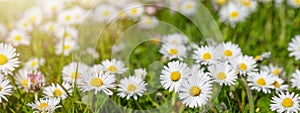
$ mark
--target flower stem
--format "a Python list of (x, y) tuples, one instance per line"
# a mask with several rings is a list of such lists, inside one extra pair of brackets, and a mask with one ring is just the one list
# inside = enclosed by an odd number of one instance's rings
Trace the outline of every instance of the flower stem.
[(93, 93), (92, 101), (92, 105), (91, 108), (92, 112), (95, 112), (95, 107), (96, 95), (97, 94)]
[(38, 91), (35, 91), (34, 93), (35, 101), (38, 101)]
[(244, 77), (241, 77), (242, 83), (244, 84), (246, 91), (248, 99), (249, 105), (249, 113), (254, 113), (254, 105), (252, 93), (250, 88), (247, 83), (247, 82)]

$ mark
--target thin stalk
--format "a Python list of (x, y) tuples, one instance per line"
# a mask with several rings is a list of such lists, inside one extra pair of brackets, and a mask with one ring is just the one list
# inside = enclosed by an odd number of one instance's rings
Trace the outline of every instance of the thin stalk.
[(96, 95), (97, 94), (93, 93), (92, 101), (92, 105), (91, 108), (92, 112), (95, 112), (95, 107)]
[(244, 77), (241, 77), (242, 83), (243, 83), (246, 90), (247, 95), (249, 104), (249, 113), (254, 113), (254, 103), (252, 93), (250, 88), (247, 83), (247, 82)]

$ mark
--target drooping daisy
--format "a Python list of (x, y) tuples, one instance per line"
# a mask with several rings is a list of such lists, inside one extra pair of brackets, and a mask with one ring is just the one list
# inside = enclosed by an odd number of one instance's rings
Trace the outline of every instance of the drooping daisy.
[(71, 52), (78, 49), (77, 42), (76, 40), (72, 39), (68, 39), (70, 38), (64, 40), (64, 41), (62, 40), (60, 41), (55, 45), (56, 49), (56, 54), (58, 55), (63, 54), (65, 56), (69, 56)]
[(140, 20), (139, 26), (142, 28), (147, 29), (152, 29), (156, 27), (157, 25), (158, 27), (159, 22), (157, 18), (153, 16), (142, 16)]
[(216, 49), (216, 54), (220, 54), (217, 56), (221, 56), (224, 59), (228, 60), (237, 58), (242, 54), (241, 51), (240, 47), (236, 44), (234, 44), (230, 42), (224, 42), (226, 43), (222, 42), (224, 43), (219, 44)]
[(183, 60), (186, 56), (186, 47), (182, 45), (165, 44), (164, 44), (163, 44), (160, 50), (158, 51), (170, 60), (174, 59), (178, 58), (176, 59)]
[(82, 81), (79, 85), (79, 87), (82, 91), (86, 92), (87, 91), (94, 91), (96, 95), (99, 91), (99, 94), (102, 90), (105, 94), (110, 95), (111, 95), (114, 93), (110, 90), (113, 89), (114, 89), (116, 80), (115, 77), (115, 75), (110, 73), (100, 72), (101, 73), (94, 74), (84, 73), (82, 77)]
[(181, 84), (183, 80), (189, 77), (190, 71), (186, 64), (182, 62), (178, 61), (168, 62), (167, 66), (164, 66), (164, 69), (162, 71), (162, 75), (160, 77), (160, 81), (164, 89), (169, 89), (169, 92), (173, 91), (178, 92)]
[(273, 82), (274, 87), (277, 92), (282, 91), (287, 91), (288, 89), (288, 85), (282, 83), (284, 82), (283, 79), (282, 79), (277, 76), (275, 77), (274, 78), (274, 84)]
[(12, 46), (8, 44), (0, 43), (0, 75), (1, 73), (5, 75), (10, 74), (15, 70), (15, 68), (19, 67), (20, 62), (18, 58), (16, 58), (20, 55), (17, 53), (16, 54), (16, 49), (12, 47)]
[(139, 17), (143, 15), (144, 13), (144, 6), (142, 4), (135, 2), (136, 3), (131, 3), (127, 5), (125, 9), (126, 9), (125, 14), (126, 16), (130, 18), (134, 18), (134, 19)]
[(218, 57), (217, 55), (216, 57), (215, 48), (211, 46), (202, 46), (199, 48), (197, 47), (196, 51), (195, 49), (193, 55), (193, 59), (195, 59), (197, 64), (198, 63), (199, 63), (203, 65), (210, 65), (216, 62), (216, 61)]
[(23, 31), (17, 30), (12, 30), (9, 34), (7, 41), (8, 42), (14, 46), (25, 45), (29, 45), (30, 43), (30, 41), (31, 37), (27, 35), (28, 34)]
[(29, 103), (26, 105), (32, 107), (32, 109), (35, 109), (40, 111), (41, 112), (54, 113), (55, 109), (62, 107), (58, 105), (60, 103), (60, 99), (58, 98), (41, 98), (40, 100), (33, 103)]
[(286, 113), (296, 113), (300, 110), (299, 105), (299, 101), (298, 103), (299, 96), (293, 92), (291, 93), (287, 92), (285, 93), (281, 92), (277, 95), (279, 96), (273, 96), (272, 98), (270, 107), (272, 111), (275, 111), (281, 113), (285, 112)]
[(300, 40), (300, 35), (298, 35), (294, 37), (290, 43), (289, 41), (288, 47), (288, 51), (290, 51), (289, 55), (290, 57), (295, 56), (295, 59), (298, 60), (300, 59), (300, 44), (299, 46)]
[(27, 73), (28, 84), (27, 82), (27, 87), (29, 91), (37, 92), (38, 91), (44, 87), (45, 85), (46, 84), (44, 75), (39, 73), (37, 74), (33, 73), (29, 73), (28, 75)]
[(28, 92), (30, 87), (28, 87), (28, 74), (36, 74), (40, 75), (42, 73), (36, 70), (35, 71), (25, 68), (23, 68), (21, 69), (16, 73), (15, 77), (16, 83), (18, 86), (19, 87), (25, 88), (23, 89), (25, 90), (23, 91)]
[(300, 71), (298, 70), (296, 70), (292, 75), (292, 79), (291, 80), (292, 86), (293, 88), (297, 88), (299, 91), (300, 87), (300, 81), (299, 83), (300, 79)]
[(50, 86), (46, 87), (43, 89), (43, 93), (45, 96), (46, 97), (51, 98), (49, 97), (56, 98), (63, 99), (63, 100), (67, 98), (68, 94), (71, 95), (72, 93), (72, 87), (69, 83), (65, 82), (64, 81), (61, 85), (59, 84), (55, 84), (53, 82)]
[(178, 33), (173, 33), (175, 34), (170, 34), (163, 37), (162, 41), (165, 43), (167, 43), (175, 45), (184, 45), (188, 43), (189, 41), (188, 37), (185, 36), (185, 35)]
[(253, 0), (237, 0), (238, 2), (239, 3), (243, 6), (249, 9), (249, 11), (253, 12), (254, 11), (257, 9), (257, 5), (258, 5), (257, 1)]
[(249, 81), (248, 85), (250, 86), (252, 90), (255, 90), (259, 92), (261, 91), (266, 94), (270, 93), (271, 91), (270, 89), (274, 88), (274, 84), (273, 86), (274, 81), (274, 77), (272, 75), (265, 71), (260, 71), (262, 72), (256, 72), (249, 74), (248, 79), (247, 77), (247, 81)]
[(26, 62), (25, 63), (25, 68), (27, 68), (31, 70), (37, 70), (40, 66), (44, 65), (45, 61), (45, 59), (43, 58), (33, 58), (31, 59)]
[(6, 101), (8, 101), (8, 99), (4, 96), (10, 96), (12, 92), (13, 86), (8, 83), (10, 83), (9, 79), (6, 79), (8, 78), (3, 76), (5, 75), (0, 75), (0, 103), (2, 103), (2, 99)]
[(146, 69), (142, 68), (137, 68), (139, 69), (135, 69), (134, 72), (134, 76), (142, 79), (143, 80), (144, 80), (147, 74), (147, 73)]
[(209, 76), (208, 77), (208, 73), (204, 73), (203, 71), (199, 70), (197, 71), (192, 72), (192, 76), (188, 78), (189, 79), (183, 81), (181, 86), (179, 90), (179, 97), (181, 101), (182, 99), (182, 103), (191, 108), (200, 107), (206, 104), (208, 100), (211, 96), (212, 92), (212, 86), (213, 82)]
[(258, 63), (259, 62), (265, 59), (270, 58), (271, 52), (265, 52), (260, 55), (255, 56), (254, 60), (255, 59)]
[(62, 75), (63, 80), (69, 83), (75, 84), (74, 83), (76, 79), (77, 83), (80, 83), (82, 76), (83, 73), (87, 73), (89, 72), (89, 68), (88, 65), (87, 65), (83, 63), (72, 62), (70, 63), (64, 67), (63, 66)]
[(294, 7), (295, 8), (299, 8), (300, 6), (300, 0), (287, 0), (287, 4), (290, 6)]
[(212, 75), (211, 75), (215, 82), (220, 84), (221, 85), (227, 85), (229, 86), (234, 85), (236, 80), (238, 76), (237, 77), (237, 73), (232, 67), (232, 66), (225, 62), (226, 63), (220, 63), (213, 65), (209, 66), (208, 69), (210, 71)]
[(198, 3), (194, 0), (185, 0), (181, 2), (179, 6), (179, 10), (182, 14), (187, 16), (195, 14), (195, 11), (196, 13), (198, 6), (197, 8), (198, 4), (197, 6)]
[(131, 77), (121, 79), (120, 82), (121, 83), (117, 86), (120, 88), (117, 89), (118, 93), (117, 95), (121, 97), (121, 98), (125, 98), (125, 96), (127, 100), (131, 98), (132, 96), (136, 101), (138, 97), (138, 96), (142, 96), (142, 95), (146, 90), (146, 85), (147, 85), (143, 80), (143, 79), (138, 77), (130, 76)]
[(249, 73), (257, 71), (256, 66), (257, 66), (256, 62), (253, 57), (245, 55), (241, 56), (240, 55), (237, 59), (233, 59), (232, 63), (233, 62), (234, 62), (233, 64), (235, 69), (238, 69), (236, 70), (240, 73), (238, 74), (245, 75)]
[(93, 15), (94, 15), (93, 17), (94, 21), (99, 22), (107, 22), (117, 19), (113, 17), (117, 17), (119, 11), (118, 10), (118, 9), (111, 5), (103, 4), (100, 5), (98, 5), (95, 10)]
[(113, 59), (111, 61), (109, 60), (105, 60), (101, 62), (102, 66), (104, 67), (104, 71), (115, 74), (122, 74), (128, 70), (125, 66), (126, 65), (122, 62), (124, 61)]
[(241, 6), (242, 5), (235, 3), (231, 2), (229, 3), (225, 6), (220, 9), (219, 16), (221, 22), (229, 23), (232, 27), (235, 27), (236, 23), (244, 21), (249, 15), (249, 9), (245, 8), (247, 7)]

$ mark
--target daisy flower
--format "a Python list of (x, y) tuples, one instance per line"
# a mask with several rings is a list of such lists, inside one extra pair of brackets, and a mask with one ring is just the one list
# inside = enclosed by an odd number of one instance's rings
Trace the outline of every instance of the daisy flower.
[(108, 3), (117, 7), (124, 7), (124, 3), (125, 4), (129, 1), (125, 0), (106, 0)]
[(179, 12), (183, 14), (184, 15), (188, 16), (194, 14), (195, 14), (195, 11), (196, 13), (198, 6), (197, 8), (198, 4), (195, 0), (186, 0), (182, 1), (179, 5)]
[(283, 67), (282, 69), (281, 67), (271, 64), (268, 65), (270, 66), (263, 66), (262, 69), (263, 70), (267, 71), (271, 74), (275, 76), (279, 76), (280, 74), (284, 73)]
[(249, 9), (249, 11), (253, 12), (257, 9), (257, 5), (258, 5), (257, 1), (253, 0), (237, 0), (239, 4)]
[(287, 4), (290, 6), (295, 8), (299, 8), (300, 6), (300, 0), (287, 0)]
[(19, 67), (20, 62), (18, 58), (16, 58), (20, 55), (17, 53), (16, 54), (16, 49), (11, 46), (12, 45), (0, 43), (0, 75), (1, 73), (5, 75), (9, 74), (13, 74), (12, 73), (13, 70), (14, 72), (15, 68)]
[(136, 101), (138, 97), (138, 96), (142, 96), (143, 94), (146, 90), (146, 85), (147, 85), (142, 79), (138, 77), (131, 76), (127, 78), (125, 78), (120, 80), (120, 84), (118, 86), (119, 88), (117, 89), (118, 93), (117, 95), (121, 97), (121, 98), (125, 98), (125, 96), (127, 100), (131, 98), (132, 96)]
[(277, 76), (275, 78), (274, 76), (274, 81), (273, 85), (275, 89), (277, 92), (280, 91), (287, 91), (288, 89), (288, 85), (282, 83), (284, 82), (283, 79), (282, 79)]
[(43, 93), (45, 96), (46, 97), (51, 98), (49, 97), (56, 98), (63, 99), (63, 100), (67, 98), (68, 94), (72, 94), (72, 87), (69, 83), (65, 82), (64, 82), (60, 85), (61, 84), (56, 84), (52, 83), (50, 86), (46, 87), (43, 89)]
[(219, 17), (221, 22), (229, 23), (232, 27), (235, 27), (236, 23), (244, 21), (249, 15), (249, 9), (245, 8), (247, 7), (241, 6), (240, 4), (232, 3), (234, 2), (229, 2), (226, 6), (222, 7), (219, 12)]
[(43, 0), (42, 4), (41, 5), (43, 11), (46, 16), (47, 17), (51, 18), (52, 17), (58, 13), (59, 12), (63, 10), (64, 8), (64, 3), (60, 1), (62, 0)]
[(176, 94), (179, 90), (181, 84), (183, 80), (189, 77), (190, 71), (190, 70), (185, 63), (178, 61), (173, 61), (168, 63), (166, 67), (165, 65), (162, 71), (162, 75), (160, 77), (160, 81), (164, 89), (169, 89), (169, 92), (174, 91), (175, 91)]
[(260, 55), (255, 56), (254, 60), (255, 59), (258, 63), (259, 62), (265, 59), (270, 58), (271, 52), (265, 52)]
[(72, 62), (68, 64), (69, 65), (64, 66), (62, 72), (62, 76), (63, 80), (69, 83), (75, 84), (74, 83), (76, 79), (77, 83), (80, 83), (81, 79), (79, 78), (81, 78), (83, 73), (87, 73), (89, 72), (89, 68), (88, 65), (87, 65), (83, 63)]
[(226, 5), (228, 2), (231, 2), (231, 0), (213, 0), (212, 2), (215, 4), (222, 6)]
[(86, 92), (87, 91), (94, 91), (96, 95), (99, 91), (99, 94), (102, 90), (105, 94), (110, 95), (114, 94), (113, 93), (111, 90), (112, 89), (114, 89), (116, 80), (115, 77), (115, 75), (110, 73), (100, 72), (101, 73), (93, 74), (84, 73), (82, 77), (82, 81), (79, 85), (79, 87), (82, 91)]
[(247, 81), (249, 81), (248, 85), (250, 86), (252, 90), (255, 90), (259, 92), (261, 91), (266, 94), (271, 93), (271, 90), (270, 89), (274, 88), (274, 77), (272, 75), (265, 71), (260, 71), (262, 72), (258, 72), (250, 73), (247, 79)]
[(8, 83), (10, 83), (9, 79), (6, 79), (8, 78), (3, 76), (5, 75), (0, 75), (0, 103), (2, 103), (2, 99), (6, 101), (8, 101), (8, 99), (4, 96), (10, 96), (12, 92), (13, 86)]
[(111, 61), (109, 60), (105, 60), (101, 62), (102, 66), (104, 67), (104, 71), (115, 74), (122, 74), (128, 70), (125, 66), (126, 65), (122, 62), (124, 61), (113, 59)]
[(25, 63), (25, 68), (27, 68), (31, 70), (37, 70), (40, 66), (44, 65), (45, 61), (45, 59), (43, 58), (33, 58), (31, 59), (26, 62)]
[(191, 108), (200, 107), (206, 104), (212, 93), (212, 89), (213, 83), (211, 79), (208, 75), (208, 73), (204, 73), (203, 71), (199, 70), (192, 72), (191, 78), (190, 76), (187, 80), (185, 80), (183, 81), (181, 86), (179, 90), (179, 97), (181, 101), (182, 99), (182, 103)]
[(100, 4), (102, 5), (99, 5), (96, 7), (93, 15), (94, 15), (93, 17), (94, 21), (99, 22), (108, 22), (116, 19), (113, 17), (117, 17), (119, 11), (118, 10), (118, 9), (111, 5), (104, 4)]
[(82, 7), (76, 6), (74, 7), (73, 7), (70, 9), (68, 10), (71, 12), (73, 12), (74, 24), (81, 24), (84, 20), (86, 12)]
[(198, 63), (199, 63), (203, 65), (210, 65), (216, 62), (216, 61), (218, 57), (217, 57), (215, 52), (215, 48), (211, 46), (202, 46), (199, 48), (198, 46), (194, 51), (193, 55), (193, 59), (195, 59), (197, 64)]
[(294, 37), (290, 43), (289, 41), (288, 47), (288, 51), (290, 51), (289, 55), (290, 57), (295, 56), (295, 59), (298, 60), (300, 59), (300, 44), (299, 46), (300, 40), (300, 35), (298, 35)]
[(240, 55), (237, 59), (233, 59), (232, 63), (233, 61), (234, 63), (233, 62), (234, 68), (236, 68), (239, 73), (239, 74), (244, 75), (249, 74), (247, 73), (255, 72), (257, 71), (256, 66), (257, 66), (256, 62), (253, 57), (245, 55), (241, 56)]
[(69, 56), (71, 52), (78, 49), (78, 46), (76, 40), (72, 39), (68, 39), (70, 38), (64, 40), (64, 41), (62, 40), (60, 41), (55, 45), (56, 49), (56, 54), (58, 55), (63, 54), (65, 56)]
[(178, 58), (179, 60), (183, 60), (186, 56), (186, 47), (182, 45), (177, 45), (169, 44), (165, 43), (167, 44), (163, 44), (160, 50), (158, 51), (170, 60)]
[(188, 37), (185, 36), (185, 35), (178, 33), (173, 33), (175, 34), (170, 34), (163, 37), (162, 41), (165, 43), (167, 43), (175, 45), (184, 45), (188, 43), (189, 41)]
[(88, 9), (92, 8), (97, 4), (98, 4), (99, 1), (97, 0), (78, 0), (80, 6), (84, 7)]
[(291, 83), (293, 88), (298, 88), (296, 89), (300, 90), (300, 81), (299, 83), (300, 79), (300, 71), (298, 70), (296, 70), (292, 75)]
[(16, 23), (18, 24), (16, 25), (18, 30), (27, 31), (32, 31), (33, 27), (32, 23), (28, 20), (24, 18), (20, 20)]
[(28, 78), (27, 85), (28, 90), (36, 92), (38, 91), (43, 87), (44, 87), (46, 82), (45, 81), (44, 75), (43, 75), (39, 73), (35, 74), (37, 73), (31, 73), (27, 74), (27, 80)]
[(33, 7), (29, 9), (24, 13), (24, 18), (28, 20), (31, 24), (36, 25), (38, 25), (42, 22), (43, 16), (41, 9), (38, 7)]
[(236, 72), (234, 71), (236, 70), (233, 70), (232, 66), (227, 63), (217, 63), (219, 64), (212, 65), (208, 67), (208, 69), (211, 73), (214, 80), (214, 82), (219, 83), (221, 85), (227, 85), (229, 86), (234, 85), (237, 78), (238, 77)]
[(15, 76), (16, 84), (20, 87), (24, 88), (24, 91), (27, 92), (28, 92), (30, 87), (28, 87), (28, 76), (26, 75), (31, 74), (35, 74), (39, 75), (42, 73), (36, 70), (35, 71), (25, 68), (23, 68), (21, 69), (17, 72)]
[(58, 15), (57, 18), (57, 22), (62, 25), (71, 25), (75, 23), (76, 22), (73, 12), (69, 10), (63, 10), (65, 11), (61, 11)]
[(285, 112), (286, 113), (296, 113), (300, 110), (299, 105), (299, 101), (298, 103), (299, 96), (293, 92), (292, 93), (286, 92), (287, 93), (280, 92), (282, 93), (278, 93), (278, 96), (273, 96), (272, 98), (270, 107), (272, 111), (275, 111), (281, 113)]
[(135, 69), (134, 72), (134, 76), (142, 79), (143, 80), (144, 80), (147, 74), (147, 73), (146, 69), (142, 68), (137, 68), (139, 69)]
[(157, 18), (154, 16), (142, 16), (140, 20), (139, 26), (142, 28), (147, 29), (152, 29), (158, 26), (159, 22)]
[(62, 107), (57, 105), (60, 103), (60, 99), (56, 98), (43, 98), (45, 99), (40, 99), (40, 100), (33, 103), (29, 103), (26, 105), (32, 107), (32, 109), (35, 109), (41, 112), (54, 113), (55, 109)]
[(19, 30), (12, 30), (9, 34), (7, 41), (8, 42), (14, 46), (25, 45), (26, 45), (26, 46), (30, 44), (30, 41), (31, 37), (27, 35), (28, 34), (24, 32)]
[(217, 56), (221, 56), (224, 59), (229, 60), (238, 58), (241, 54), (242, 56), (241, 50), (238, 45), (234, 44), (230, 42), (225, 42), (227, 43), (222, 42), (224, 43), (219, 44), (216, 49), (216, 53), (220, 55)]
[(96, 73), (100, 73), (100, 72), (104, 71), (104, 67), (100, 64), (95, 64), (90, 68), (90, 72), (96, 74)]
[(61, 28), (63, 27), (58, 24), (58, 23), (50, 21), (45, 24), (41, 26), (43, 27), (41, 28), (43, 32), (50, 34), (53, 34), (57, 32), (61, 32), (59, 28)]
[(61, 27), (57, 28), (57, 30), (55, 32), (55, 36), (60, 39), (78, 39), (78, 31), (79, 33), (78, 29), (75, 28), (70, 26), (65, 26), (67, 27)]
[(143, 15), (144, 13), (144, 8), (142, 4), (135, 2), (136, 3), (131, 3), (128, 5), (126, 7), (125, 15), (130, 18), (133, 18), (134, 19), (139, 17)]

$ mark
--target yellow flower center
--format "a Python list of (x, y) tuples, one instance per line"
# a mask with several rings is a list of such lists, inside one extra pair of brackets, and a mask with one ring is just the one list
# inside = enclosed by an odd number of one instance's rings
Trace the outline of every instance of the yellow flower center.
[(49, 29), (52, 33), (55, 29), (55, 26), (53, 25), (52, 24), (49, 28)]
[(226, 78), (226, 74), (223, 72), (219, 72), (221, 73), (218, 73), (216, 77), (220, 80), (225, 80)]
[(24, 27), (28, 27), (29, 24), (26, 22), (24, 22), (23, 25)]
[(181, 73), (179, 71), (175, 71), (171, 73), (171, 80), (174, 81), (178, 81), (181, 77)]
[(236, 11), (234, 11), (230, 13), (230, 17), (233, 18), (237, 18), (239, 15), (240, 14)]
[(251, 2), (248, 0), (240, 0), (240, 1), (243, 5), (247, 7), (251, 6)]
[(56, 11), (57, 7), (54, 5), (52, 5), (51, 8), (52, 11)]
[(177, 55), (178, 54), (178, 50), (174, 48), (170, 49), (169, 53), (172, 55)]
[(217, 4), (220, 5), (225, 5), (226, 1), (227, 0), (217, 0)]
[(262, 56), (258, 55), (254, 57), (256, 58), (255, 59), (256, 61), (260, 59), (261, 57)]
[(16, 35), (14, 38), (15, 41), (21, 41), (22, 37), (20, 35)]
[(48, 106), (48, 104), (44, 102), (43, 102), (39, 104), (38, 108), (41, 109), (46, 109)]
[(26, 79), (22, 81), (22, 85), (23, 87), (27, 87), (28, 83), (28, 79)]
[(2, 91), (2, 87), (0, 85), (0, 91)]
[(65, 15), (65, 20), (68, 21), (72, 18), (68, 15), (66, 17)]
[(103, 14), (104, 17), (108, 17), (110, 14), (110, 12), (108, 11), (104, 11)]
[(196, 86), (192, 86), (190, 89), (190, 93), (192, 96), (196, 96), (200, 95), (201, 91), (200, 87)]
[(203, 54), (202, 58), (205, 60), (210, 60), (211, 58), (211, 54), (207, 52)]
[(31, 63), (31, 67), (33, 67), (37, 65), (39, 63), (35, 61), (34, 61), (32, 62)]
[(226, 50), (225, 49), (224, 54), (226, 57), (231, 57), (232, 55), (232, 51), (230, 50)]
[(118, 15), (119, 18), (124, 18), (125, 16), (125, 15), (124, 11), (120, 11)]
[(100, 87), (104, 84), (103, 83), (102, 79), (98, 78), (93, 78), (90, 82), (91, 85), (95, 87)]
[(74, 72), (71, 74), (71, 78), (74, 80), (80, 78), (80, 76), (81, 76), (79, 72), (78, 71), (76, 76), (76, 72)]
[(3, 65), (7, 63), (8, 61), (8, 59), (5, 55), (1, 54), (0, 55), (0, 65)]
[(153, 42), (151, 43), (158, 44), (160, 40), (158, 38), (154, 37), (154, 39), (153, 37), (151, 41)]
[(109, 65), (108, 70), (113, 73), (117, 71), (117, 68), (114, 66), (110, 66)]
[(279, 82), (277, 81), (275, 81), (273, 85), (274, 85), (275, 88), (279, 88), (280, 86)]
[(266, 82), (264, 78), (260, 78), (256, 81), (259, 86), (265, 86), (266, 84)]
[(64, 45), (64, 50), (68, 50), (72, 47), (71, 46), (67, 45)]
[(293, 102), (291, 98), (285, 98), (282, 102), (282, 106), (284, 106), (286, 108), (292, 107), (294, 102)]
[(279, 75), (280, 74), (280, 70), (278, 69), (274, 69), (273, 74), (275, 75)]
[(241, 63), (240, 65), (240, 69), (243, 71), (247, 70), (248, 67), (247, 66), (245, 63)]
[(191, 4), (186, 4), (185, 8), (188, 9), (194, 8), (193, 7), (193, 5)]
[(300, 4), (300, 0), (294, 0), (295, 4), (298, 5)]
[(127, 91), (132, 92), (134, 92), (136, 90), (136, 86), (133, 84), (129, 84), (127, 88)]
[(30, 18), (31, 23), (32, 22), (35, 22), (37, 20), (37, 16), (34, 16)]
[(56, 97), (60, 97), (61, 96), (63, 92), (59, 89), (55, 89), (53, 92), (53, 95)]
[(131, 8), (131, 13), (134, 14), (135, 14), (139, 11), (138, 10), (137, 8), (133, 8), (132, 10)]
[(70, 37), (70, 34), (68, 32), (64, 32), (64, 38)]

